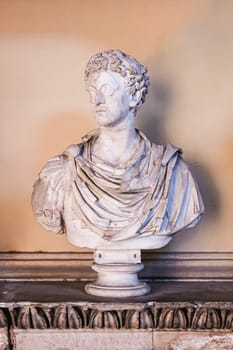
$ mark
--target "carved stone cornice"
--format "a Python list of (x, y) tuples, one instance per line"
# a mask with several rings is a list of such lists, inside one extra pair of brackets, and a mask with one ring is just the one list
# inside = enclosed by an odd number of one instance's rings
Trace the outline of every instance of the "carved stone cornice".
[(115, 329), (139, 329), (168, 330), (233, 330), (233, 303), (229, 302), (187, 303), (164, 303), (150, 302), (148, 303), (115, 304), (103, 303), (96, 304), (88, 303), (45, 303), (41, 304), (29, 303), (6, 304), (1, 306), (0, 311), (0, 328), (35, 329)]

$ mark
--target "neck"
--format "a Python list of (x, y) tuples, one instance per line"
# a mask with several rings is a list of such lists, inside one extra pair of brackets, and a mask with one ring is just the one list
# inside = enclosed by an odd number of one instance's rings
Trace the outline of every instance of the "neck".
[(114, 126), (101, 126), (100, 129), (99, 136), (95, 143), (94, 150), (94, 154), (114, 164), (120, 163), (129, 159), (138, 141), (138, 135), (135, 129), (134, 122), (134, 115), (133, 115), (122, 122)]
[(134, 124), (134, 117), (133, 115), (129, 118), (127, 118), (123, 121), (114, 126), (101, 126), (99, 135), (98, 142), (104, 142), (118, 143), (119, 145), (123, 143), (127, 143), (133, 140), (137, 135)]

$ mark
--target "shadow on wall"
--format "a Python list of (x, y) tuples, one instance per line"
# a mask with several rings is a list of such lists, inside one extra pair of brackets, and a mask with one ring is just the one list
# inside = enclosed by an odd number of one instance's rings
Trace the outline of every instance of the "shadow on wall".
[(149, 95), (145, 103), (136, 118), (136, 124), (138, 128), (144, 132), (151, 141), (157, 144), (166, 144), (167, 142), (166, 131), (165, 127), (168, 119), (173, 97), (172, 93), (171, 84), (164, 79), (156, 79), (156, 81), (151, 81), (149, 89)]
[[(150, 87), (150, 95), (148, 99), (137, 117), (136, 124), (139, 129), (144, 132), (151, 141), (157, 144), (161, 144), (165, 145), (170, 142), (166, 134), (167, 126), (169, 123), (169, 115), (172, 108), (174, 96), (174, 88), (172, 83), (165, 79), (157, 78), (156, 81), (151, 80)], [(206, 166), (197, 159), (188, 159), (186, 156), (185, 160), (189, 165), (191, 171), (199, 186), (205, 207), (205, 214), (201, 222), (201, 228), (203, 229), (210, 221), (217, 220), (220, 212), (220, 198), (214, 180)], [(187, 231), (190, 233), (194, 233), (200, 231), (200, 224), (193, 228), (181, 231), (183, 232)], [(182, 235), (182, 240), (190, 240), (190, 235)]]
[(217, 188), (211, 175), (209, 170), (202, 164), (194, 160), (188, 160), (189, 166), (192, 173), (198, 183), (199, 187), (205, 206), (205, 214), (204, 219), (205, 223), (213, 220), (217, 220), (219, 216), (220, 212), (221, 205), (220, 201), (220, 197), (218, 193)]

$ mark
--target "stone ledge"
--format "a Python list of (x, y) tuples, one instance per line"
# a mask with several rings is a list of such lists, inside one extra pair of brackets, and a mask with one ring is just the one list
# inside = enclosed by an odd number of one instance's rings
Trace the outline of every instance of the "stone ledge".
[(11, 303), (20, 303), (24, 302), (29, 303), (72, 303), (81, 302), (98, 305), (99, 304), (115, 305), (117, 303), (123, 306), (128, 305), (143, 304), (156, 301), (157, 302), (181, 303), (188, 302), (202, 302), (206, 303), (213, 302), (232, 302), (233, 281), (174, 281), (167, 280), (163, 281), (156, 281), (150, 282), (151, 288), (151, 293), (138, 297), (128, 298), (104, 298), (86, 294), (84, 287), (87, 282), (51, 281), (26, 281), (22, 282), (4, 281), (0, 281), (0, 306)]
[[(92, 280), (97, 276), (91, 268), (93, 260), (93, 253), (90, 251), (76, 253), (72, 252), (42, 253), (28, 252), (18, 252), (0, 253), (0, 280), (45, 280), (49, 281), (68, 280), (73, 281)], [(139, 274), (141, 278), (153, 280), (160, 279), (221, 279), (233, 279), (233, 252), (186, 252), (174, 252), (170, 253), (154, 251), (142, 251), (142, 261), (145, 266), (144, 270)]]
[(233, 307), (232, 298), (233, 282), (158, 282), (152, 284), (152, 292), (145, 296), (126, 299), (109, 299), (87, 295), (84, 290), (84, 283), (66, 282), (32, 282), (28, 283), (0, 282), (0, 327), (23, 329), (132, 329), (178, 330), (233, 330)]
[(153, 282), (152, 287), (152, 293), (145, 296), (132, 298), (127, 300), (105, 299), (88, 295), (84, 293), (84, 283), (70, 282), (11, 282), (0, 282), (0, 350), (31, 350), (31, 343), (35, 350), (49, 349), (58, 350), (79, 350), (83, 349), (108, 350), (130, 349), (139, 350), (176, 350), (202, 350), (223, 349), (228, 349), (233, 340), (233, 307), (232, 298), (233, 282)]

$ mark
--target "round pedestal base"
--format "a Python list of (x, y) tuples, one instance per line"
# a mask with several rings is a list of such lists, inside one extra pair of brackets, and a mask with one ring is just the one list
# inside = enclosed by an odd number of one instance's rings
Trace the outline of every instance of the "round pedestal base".
[(85, 286), (85, 291), (89, 294), (97, 296), (105, 297), (124, 298), (130, 297), (141, 296), (149, 293), (151, 289), (149, 285), (144, 282), (140, 282), (139, 285), (135, 286), (124, 287), (120, 286), (118, 287), (114, 287), (100, 286), (94, 282), (90, 283)]
[(138, 280), (137, 272), (141, 271), (144, 266), (142, 263), (132, 264), (98, 264), (94, 263), (92, 267), (98, 274), (97, 280), (86, 285), (84, 290), (89, 294), (104, 297), (125, 298), (130, 297), (141, 296), (150, 292), (150, 286), (146, 283)]

